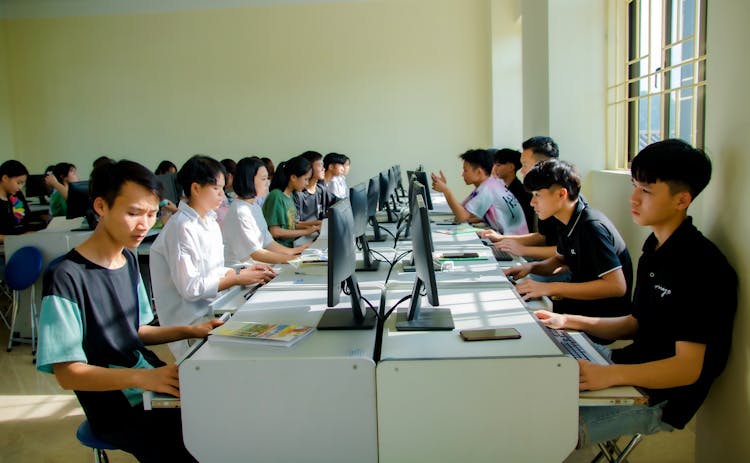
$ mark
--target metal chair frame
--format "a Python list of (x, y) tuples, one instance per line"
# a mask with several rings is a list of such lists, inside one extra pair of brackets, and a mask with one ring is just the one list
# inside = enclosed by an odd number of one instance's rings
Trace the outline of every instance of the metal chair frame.
[(627, 461), (627, 457), (640, 442), (643, 438), (643, 434), (635, 434), (625, 446), (624, 448), (620, 449), (616, 439), (598, 444), (600, 451), (591, 462), (594, 463), (598, 463), (602, 458), (606, 458), (606, 461), (610, 463), (623, 463)]

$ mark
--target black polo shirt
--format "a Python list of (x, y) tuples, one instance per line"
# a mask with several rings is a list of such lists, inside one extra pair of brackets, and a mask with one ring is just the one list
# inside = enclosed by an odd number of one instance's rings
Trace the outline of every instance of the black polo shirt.
[(558, 237), (557, 252), (563, 257), (571, 272), (571, 282), (576, 283), (593, 281), (612, 271), (622, 269), (627, 285), (625, 296), (593, 300), (563, 299), (554, 301), (555, 312), (593, 316), (614, 316), (630, 314), (630, 297), (632, 286), (632, 262), (625, 243), (616, 228), (604, 214), (590, 207), (583, 201), (579, 200), (568, 224), (558, 228)]
[(667, 400), (662, 420), (681, 430), (695, 413), (704, 400), (713, 381), (724, 369), (730, 349), (733, 322), (737, 304), (737, 275), (720, 250), (697, 230), (689, 216), (666, 241), (662, 246), (656, 249), (657, 239), (652, 233), (645, 242), (639, 263), (633, 301), (632, 315), (638, 320), (638, 331), (631, 345), (613, 352), (613, 360), (617, 363), (635, 364), (664, 359), (675, 355), (675, 342), (680, 341), (694, 342), (706, 345), (703, 367), (696, 383), (688, 386), (648, 391), (652, 405)]
[(534, 230), (535, 214), (533, 207), (531, 205), (531, 194), (524, 187), (522, 182), (517, 178), (515, 178), (508, 187), (509, 191), (515, 196), (521, 206), (526, 219), (527, 225), (530, 232)]
[(297, 221), (312, 221), (325, 218), (326, 211), (331, 204), (331, 194), (325, 186), (318, 183), (315, 192), (311, 194), (306, 188), (299, 192), (294, 192), (293, 197), (297, 213)]

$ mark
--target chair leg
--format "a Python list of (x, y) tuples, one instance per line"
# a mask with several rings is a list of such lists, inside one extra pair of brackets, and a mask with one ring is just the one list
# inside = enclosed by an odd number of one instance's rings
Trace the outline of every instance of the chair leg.
[(635, 434), (622, 450), (617, 446), (616, 439), (614, 440), (608, 441), (597, 444), (600, 450), (600, 451), (594, 458), (591, 463), (595, 463), (604, 458), (610, 463), (624, 463), (627, 461), (627, 457), (643, 438), (643, 434)]
[(625, 447), (620, 453), (617, 459), (615, 459), (613, 463), (623, 463), (626, 461), (627, 457), (632, 451), (640, 442), (644, 436), (641, 434), (635, 434)]
[(15, 324), (18, 308), (19, 295), (18, 291), (13, 291), (13, 298), (11, 319), (9, 335), (9, 340), (7, 348), (7, 352), (11, 352), (14, 340), (14, 330)]
[(37, 339), (36, 335), (35, 330), (38, 330), (38, 320), (36, 311), (35, 292), (35, 284), (32, 284), (30, 291), (31, 300), (30, 301), (30, 314), (31, 336), (32, 359), (35, 362), (36, 351), (37, 347)]
[(107, 463), (109, 462), (108, 457), (105, 451), (101, 449), (95, 449), (93, 450), (94, 454), (94, 459), (95, 463)]

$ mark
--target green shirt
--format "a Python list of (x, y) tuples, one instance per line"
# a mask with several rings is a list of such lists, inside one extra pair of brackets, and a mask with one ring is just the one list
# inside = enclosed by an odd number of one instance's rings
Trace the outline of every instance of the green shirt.
[[(269, 227), (274, 226), (279, 226), (285, 229), (292, 230), (296, 230), (296, 210), (293, 199), (285, 194), (281, 189), (275, 189), (269, 193), (262, 207), (263, 214)], [(288, 247), (293, 247), (294, 239), (277, 239), (278, 242)]]
[(49, 208), (51, 216), (66, 216), (67, 212), (67, 203), (65, 199), (57, 189), (52, 194), (49, 199)]

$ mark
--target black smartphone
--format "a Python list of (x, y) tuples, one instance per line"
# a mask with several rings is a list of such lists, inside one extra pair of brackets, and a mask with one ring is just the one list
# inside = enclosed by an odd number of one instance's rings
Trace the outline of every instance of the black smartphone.
[(441, 258), (446, 259), (460, 259), (479, 258), (479, 254), (476, 252), (447, 252), (443, 253)]
[(509, 327), (502, 328), (477, 329), (461, 330), (460, 335), (463, 340), (468, 341), (497, 340), (506, 339), (517, 339), (522, 338), (520, 334), (515, 328)]

